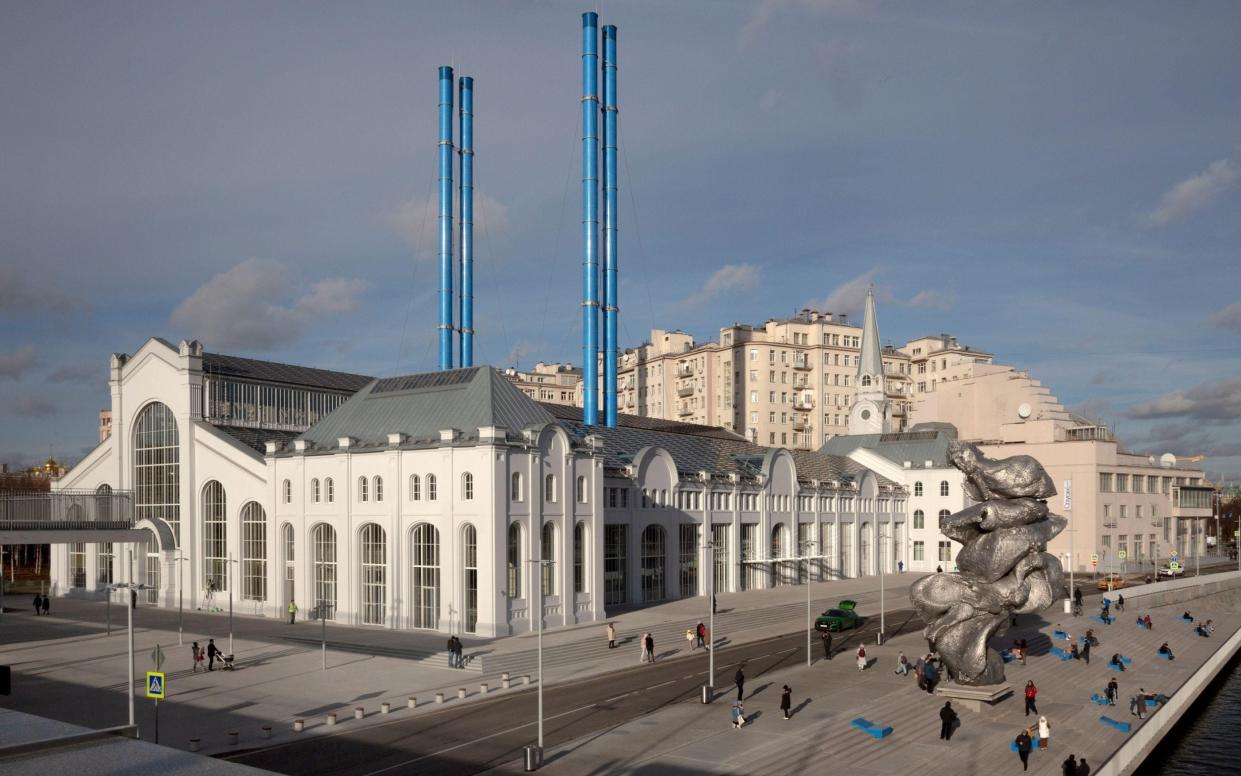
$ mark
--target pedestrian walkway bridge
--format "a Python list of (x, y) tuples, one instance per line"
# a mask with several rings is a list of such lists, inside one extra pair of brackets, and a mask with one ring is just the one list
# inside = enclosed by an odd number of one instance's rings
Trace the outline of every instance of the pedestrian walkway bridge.
[(132, 493), (125, 491), (84, 491), (64, 490), (58, 491), (0, 490), (0, 544), (45, 544), (83, 542), (142, 542), (150, 533), (137, 527), (133, 507)]

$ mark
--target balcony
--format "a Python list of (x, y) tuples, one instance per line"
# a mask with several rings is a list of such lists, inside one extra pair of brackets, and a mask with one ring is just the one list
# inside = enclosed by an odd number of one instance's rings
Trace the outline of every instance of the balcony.
[(677, 396), (682, 398), (692, 396), (695, 390), (695, 386), (691, 383), (688, 384), (678, 385), (677, 389)]
[(793, 402), (793, 408), (796, 410), (808, 411), (813, 409), (815, 405), (814, 398), (812, 395), (807, 394), (799, 396), (795, 396)]
[(688, 377), (692, 377), (694, 373), (692, 365), (688, 363), (681, 363), (676, 366), (675, 372), (677, 377), (683, 378)]
[(809, 421), (804, 417), (794, 417), (792, 424), (793, 431), (802, 432), (809, 429)]
[(56, 543), (86, 541), (144, 541), (146, 533), (136, 530), (132, 494), (126, 491), (107, 492), (63, 490), (54, 492), (32, 491), (0, 491), (0, 543)]
[(678, 417), (683, 417), (688, 416), (693, 414), (694, 410), (687, 405), (683, 404), (679, 405), (678, 412)]
[(792, 365), (795, 370), (811, 370), (812, 368), (811, 360), (808, 355), (799, 353), (800, 354), (794, 354)]
[(812, 439), (810, 434), (795, 434), (793, 441), (793, 448), (798, 450), (811, 451), (814, 449)]

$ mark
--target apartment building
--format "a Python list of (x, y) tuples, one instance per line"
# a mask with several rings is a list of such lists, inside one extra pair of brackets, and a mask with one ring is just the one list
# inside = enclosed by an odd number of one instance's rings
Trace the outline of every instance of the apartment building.
[(501, 374), (530, 398), (539, 401), (580, 407), (582, 403), (582, 370), (567, 363), (548, 363), (540, 361), (535, 364), (532, 371), (525, 371), (514, 368), (502, 369)]

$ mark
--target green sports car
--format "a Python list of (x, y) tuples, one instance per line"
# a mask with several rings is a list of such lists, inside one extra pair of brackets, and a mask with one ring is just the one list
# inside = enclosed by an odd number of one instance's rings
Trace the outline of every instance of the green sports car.
[(856, 602), (851, 600), (844, 600), (839, 602), (838, 607), (826, 611), (815, 620), (815, 629), (819, 631), (840, 631), (847, 628), (855, 628), (861, 625), (864, 620), (855, 612)]

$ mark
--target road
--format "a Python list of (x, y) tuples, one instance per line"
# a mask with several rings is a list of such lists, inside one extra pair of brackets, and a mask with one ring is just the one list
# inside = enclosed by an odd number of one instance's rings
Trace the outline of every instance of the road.
[[(522, 747), (536, 742), (536, 692), (531, 690), (338, 734), (309, 737), (305, 740), (226, 755), (223, 759), (286, 774), (375, 774), (407, 772), (416, 767), (418, 774), (472, 774), (522, 757)], [(698, 702), (701, 685), (707, 681), (707, 656), (702, 651), (687, 656), (547, 687), (544, 693), (544, 746), (561, 744), (608, 729), (676, 703)], [(717, 647), (716, 661), (717, 704), (723, 725), (734, 693), (733, 678), (739, 663), (744, 665), (746, 695), (780, 692), (764, 676), (772, 671), (806, 662), (806, 639), (804, 631), (731, 647)], [(874, 643), (879, 618), (873, 616), (861, 628), (836, 635), (833, 650), (848, 660), (859, 641)], [(910, 609), (888, 612), (889, 635), (914, 632), (923, 626)], [(822, 658), (821, 642), (813, 644), (815, 662)]]

